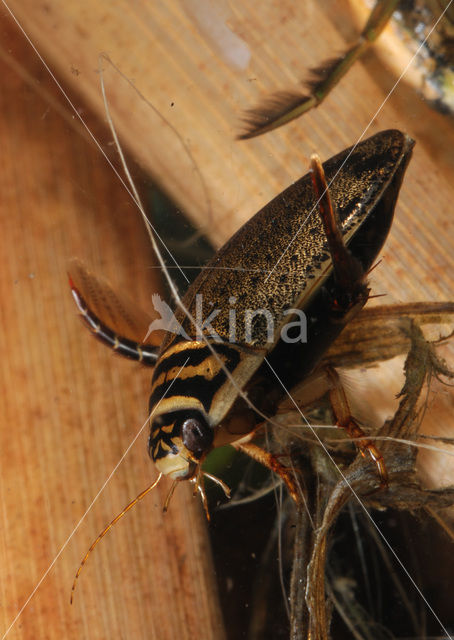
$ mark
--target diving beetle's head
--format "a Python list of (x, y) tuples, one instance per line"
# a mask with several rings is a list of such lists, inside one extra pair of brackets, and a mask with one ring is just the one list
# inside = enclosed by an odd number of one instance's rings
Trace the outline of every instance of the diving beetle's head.
[(153, 418), (151, 422), (151, 430), (148, 447), (150, 456), (155, 463), (159, 472), (169, 476), (174, 480), (184, 480), (193, 478), (200, 463), (212, 447), (214, 432), (201, 411), (191, 408), (161, 414)]

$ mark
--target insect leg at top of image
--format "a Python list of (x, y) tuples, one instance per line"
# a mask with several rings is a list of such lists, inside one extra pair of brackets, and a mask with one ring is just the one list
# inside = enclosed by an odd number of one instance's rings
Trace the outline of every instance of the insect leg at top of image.
[[(423, 82), (433, 85), (431, 99), (434, 106), (447, 113), (452, 112), (452, 75), (454, 61), (449, 43), (452, 36), (452, 0), (436, 3), (405, 3), (398, 0), (376, 0), (365, 25), (356, 42), (340, 55), (321, 63), (310, 71), (311, 78), (304, 82), (309, 94), (302, 94), (297, 91), (280, 91), (266, 98), (262, 104), (246, 111), (243, 118), (244, 130), (240, 135), (239, 139), (249, 139), (283, 126), (319, 106), (359, 59), (363, 57), (387, 26), (393, 14), (397, 11), (407, 39), (411, 42), (409, 31), (413, 29), (418, 38), (416, 55), (421, 53), (422, 59), (430, 60), (432, 64), (426, 62), (427, 70), (427, 80), (423, 74)], [(443, 24), (440, 36), (433, 32)], [(406, 73), (404, 69), (400, 78)]]

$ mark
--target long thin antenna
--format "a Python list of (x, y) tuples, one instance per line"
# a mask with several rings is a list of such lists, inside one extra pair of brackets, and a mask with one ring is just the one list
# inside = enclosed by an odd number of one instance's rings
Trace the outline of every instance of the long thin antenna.
[(161, 479), (163, 474), (161, 472), (158, 477), (149, 487), (144, 490), (125, 507), (103, 530), (97, 537), (91, 545), (83, 558), (75, 575), (71, 590), (70, 601), (72, 605), (77, 581), (83, 568), (87, 561), (87, 560), (91, 553), (100, 541), (107, 533), (126, 513), (149, 493), (153, 489), (157, 486)]

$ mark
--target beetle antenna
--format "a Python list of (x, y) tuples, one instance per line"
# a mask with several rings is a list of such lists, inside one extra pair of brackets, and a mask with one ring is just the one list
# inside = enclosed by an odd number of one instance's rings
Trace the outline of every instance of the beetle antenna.
[(77, 580), (89, 556), (98, 543), (115, 524), (136, 504), (147, 494), (158, 485), (163, 475), (161, 472), (158, 477), (149, 487), (144, 490), (121, 511), (102, 531), (91, 545), (81, 562), (75, 575), (71, 591), (70, 600), (70, 604), (72, 604)]

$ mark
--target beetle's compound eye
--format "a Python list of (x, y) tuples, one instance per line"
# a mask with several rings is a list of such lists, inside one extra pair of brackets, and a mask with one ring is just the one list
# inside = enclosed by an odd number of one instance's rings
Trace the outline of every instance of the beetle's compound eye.
[(200, 458), (211, 446), (213, 441), (213, 431), (202, 416), (188, 418), (182, 423), (181, 433), (181, 437), (184, 445), (196, 458)]
[(192, 409), (182, 409), (172, 412), (168, 412), (155, 417), (152, 421), (149, 442), (149, 453), (159, 471), (175, 479), (187, 479), (193, 476), (198, 462), (211, 447), (214, 436), (213, 431), (200, 411)]

